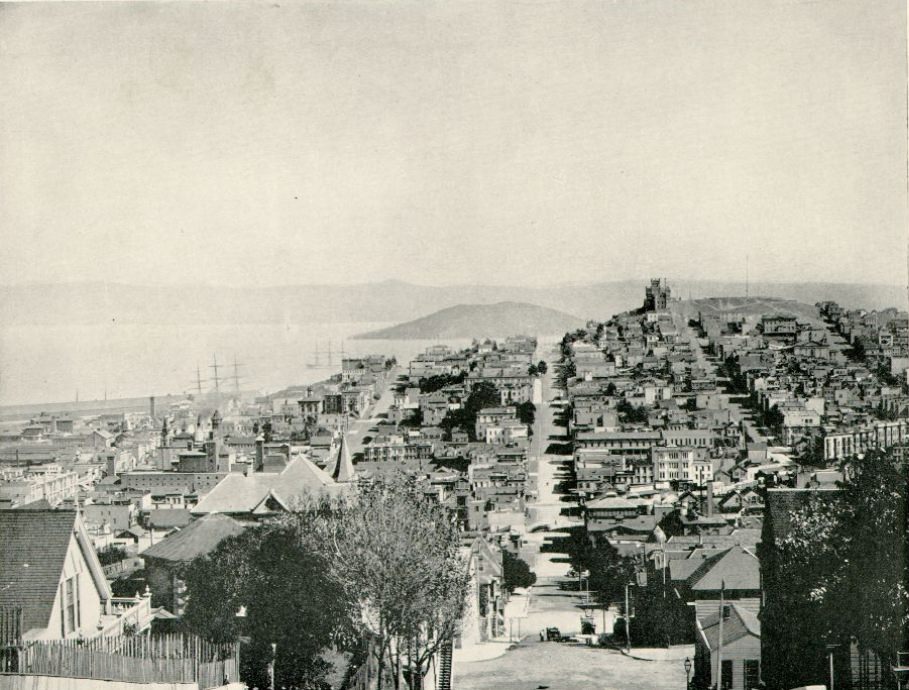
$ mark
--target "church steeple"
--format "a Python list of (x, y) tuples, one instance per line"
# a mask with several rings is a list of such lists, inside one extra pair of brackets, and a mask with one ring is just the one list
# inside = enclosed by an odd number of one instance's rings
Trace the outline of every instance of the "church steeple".
[(329, 473), (336, 482), (341, 483), (351, 482), (355, 480), (356, 476), (345, 434), (341, 433), (338, 450), (335, 458), (334, 465), (330, 470)]

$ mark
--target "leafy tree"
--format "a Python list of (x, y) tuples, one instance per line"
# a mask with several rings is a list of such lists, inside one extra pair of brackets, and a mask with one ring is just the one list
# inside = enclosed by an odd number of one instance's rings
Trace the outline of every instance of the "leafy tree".
[(395, 687), (399, 687), (405, 665), (409, 664), (419, 679), (434, 653), (455, 636), (466, 604), (469, 576), (465, 563), (460, 554), (460, 540), (456, 522), (444, 507), (423, 497), (411, 482), (399, 475), (364, 488), (334, 516), (323, 521), (318, 530), (320, 543), (324, 546), (327, 567), (322, 576), (340, 589), (342, 599), (361, 631), (375, 637), (374, 653), (380, 669), (380, 688), (385, 670), (390, 670)]
[(567, 550), (570, 565), (575, 572), (589, 570), (589, 585), (595, 600), (602, 604), (607, 605), (624, 602), (624, 585), (633, 580), (635, 575), (635, 563), (633, 559), (621, 556), (615, 547), (605, 540), (598, 540), (594, 545), (582, 530), (573, 530), (565, 545)]
[(783, 425), (784, 419), (784, 415), (779, 409), (777, 405), (774, 405), (763, 414), (763, 423), (768, 429), (779, 430)]
[(418, 428), (422, 426), (423, 422), (423, 411), (419, 408), (412, 410), (410, 416), (401, 421), (400, 425), (407, 427)]
[(112, 545), (97, 552), (99, 560), (102, 566), (114, 564), (126, 559), (128, 555), (123, 547)]
[(587, 569), (590, 573), (589, 586), (596, 601), (604, 605), (618, 604), (624, 602), (624, 589), (626, 584), (635, 580), (636, 562), (631, 558), (621, 556), (615, 547), (607, 541), (602, 541), (592, 550), (590, 559)]
[(849, 605), (854, 614), (850, 629), (861, 642), (875, 650), (886, 659), (891, 659), (893, 650), (905, 648), (909, 626), (909, 562), (906, 538), (909, 527), (907, 508), (907, 475), (905, 465), (897, 463), (892, 452), (870, 451), (850, 469), (851, 476), (844, 489), (844, 497), (847, 509), (839, 515), (836, 525), (837, 538), (845, 544), (847, 551), (844, 567), (842, 595), (839, 602), (840, 607)]
[(817, 662), (813, 673), (823, 673), (824, 644), (844, 644), (853, 636), (861, 646), (874, 650), (888, 668), (895, 651), (906, 647), (909, 628), (909, 565), (905, 536), (909, 527), (907, 519), (907, 476), (890, 453), (874, 450), (849, 465), (850, 478), (836, 495), (816, 495), (803, 507), (793, 512), (788, 531), (776, 540), (775, 549), (767, 555), (776, 563), (774, 579), (785, 584), (777, 594), (777, 601), (763, 613), (768, 630), (781, 638), (777, 641), (792, 648), (794, 662), (780, 661), (787, 668), (777, 671), (790, 679), (811, 679), (804, 668), (805, 658)]
[(866, 348), (862, 338), (857, 338), (852, 342), (852, 347), (849, 353), (851, 357), (862, 362), (866, 359)]
[(520, 422), (531, 426), (534, 424), (535, 416), (535, 407), (533, 403), (529, 401), (521, 403), (517, 406), (517, 415)]
[(577, 375), (576, 366), (573, 359), (568, 358), (557, 365), (557, 381), (559, 386), (563, 388), (567, 387), (568, 380), (576, 376)]
[(507, 550), (503, 550), (503, 582), (505, 589), (509, 592), (513, 592), (517, 587), (526, 588), (532, 586), (536, 581), (536, 576), (525, 561)]
[(536, 366), (537, 372), (541, 375), (545, 375), (548, 370), (548, 364), (544, 360), (540, 360)]
[(530, 364), (528, 368), (528, 375), (534, 377), (538, 375), (538, 369), (536, 365), (532, 364)]
[(485, 408), (497, 406), (501, 404), (501, 396), (496, 386), (492, 383), (488, 381), (481, 381), (473, 386), (466, 402), (465, 407), (468, 411), (474, 414)]
[(418, 383), (421, 393), (430, 393), (438, 391), (450, 385), (457, 385), (463, 383), (467, 376), (467, 372), (462, 372), (458, 374), (439, 374), (421, 378)]
[(802, 464), (811, 465), (816, 467), (820, 467), (826, 464), (824, 457), (824, 440), (822, 436), (818, 435), (810, 438), (800, 459)]
[[(184, 573), (189, 598), (184, 620), (188, 627), (207, 639), (218, 642), (233, 641), (244, 635), (250, 640), (242, 655), (242, 677), (249, 686), (267, 686), (267, 665), (271, 657), (271, 643), (276, 644), (275, 676), (277, 684), (305, 688), (322, 688), (331, 667), (323, 658), (326, 647), (332, 644), (342, 648), (353, 644), (355, 638), (337, 585), (323, 576), (328, 566), (314, 537), (315, 512), (307, 511), (291, 515), (281, 522), (248, 529), (239, 535), (225, 540), (210, 555), (194, 560)], [(244, 621), (235, 614), (244, 606), (248, 613)]]
[(641, 424), (648, 422), (648, 413), (646, 408), (642, 406), (638, 407), (633, 405), (625, 399), (621, 399), (616, 406), (616, 410), (627, 423), (636, 423)]
[(476, 421), (479, 411), (485, 408), (501, 405), (501, 397), (497, 388), (492, 382), (482, 381), (474, 385), (470, 393), (461, 408), (457, 410), (449, 411), (440, 424), (446, 435), (447, 440), (451, 440), (451, 431), (456, 428), (463, 428), (468, 434), (469, 439), (473, 441), (477, 440), (475, 435)]

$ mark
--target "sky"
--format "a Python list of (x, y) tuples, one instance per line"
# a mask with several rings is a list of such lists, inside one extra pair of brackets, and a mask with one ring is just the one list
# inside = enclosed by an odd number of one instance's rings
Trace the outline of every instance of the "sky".
[(39, 3), (0, 6), (0, 283), (104, 280), (137, 284), (228, 284), (357, 283), (394, 279), (422, 283), (545, 284), (632, 279), (658, 275), (692, 279), (740, 280), (747, 258), (751, 280), (905, 283), (907, 267), (906, 7), (902, 0), (778, 0), (426, 2), (279, 2), (267, 3)]

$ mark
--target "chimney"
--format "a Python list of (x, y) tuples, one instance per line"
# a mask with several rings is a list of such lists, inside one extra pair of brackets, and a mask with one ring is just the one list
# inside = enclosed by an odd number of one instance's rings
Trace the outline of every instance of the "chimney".
[(107, 476), (117, 476), (117, 456), (116, 452), (111, 451), (106, 454), (106, 468)]
[(265, 442), (264, 437), (260, 435), (256, 438), (255, 445), (255, 455), (256, 459), (255, 464), (254, 471), (262, 471), (264, 464), (264, 448)]
[(712, 517), (714, 512), (714, 496), (713, 483), (708, 481), (707, 486), (707, 499), (706, 513), (707, 517)]

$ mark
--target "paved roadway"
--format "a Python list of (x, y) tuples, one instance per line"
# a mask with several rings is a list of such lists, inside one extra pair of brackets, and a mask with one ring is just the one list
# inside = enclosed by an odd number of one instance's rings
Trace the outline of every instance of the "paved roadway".
[[(715, 358), (708, 357), (698, 342), (698, 335), (689, 324), (689, 320), (697, 315), (690, 312), (690, 307), (684, 308), (684, 302), (682, 310), (673, 313), (673, 320), (680, 333), (684, 333), (691, 343), (698, 365), (704, 368), (709, 375), (719, 380), (724, 380), (719, 375), (717, 362)], [(770, 439), (762, 433), (754, 422), (753, 413), (748, 409), (743, 407), (728, 394), (724, 394), (733, 421), (743, 426), (748, 442), (755, 443), (772, 443), (772, 439)]]
[(357, 419), (352, 419), (348, 422), (347, 439), (351, 456), (363, 451), (364, 443), (364, 438), (373, 435), (368, 430), (381, 420), (378, 415), (387, 413), (393, 402), (395, 385), (397, 381), (397, 377), (402, 371), (400, 367), (395, 367), (390, 373), (380, 399), (371, 406), (364, 417)]
[[(560, 479), (567, 473), (570, 456), (546, 452), (551, 442), (564, 440), (565, 429), (555, 426), (553, 416), (558, 407), (551, 404), (554, 397), (553, 370), (556, 355), (547, 351), (538, 358), (548, 360), (550, 367), (543, 383), (543, 403), (538, 405), (531, 454), (532, 487), (537, 491), (538, 499), (528, 510), (528, 528), (538, 525), (542, 529), (527, 534), (527, 545), (523, 554), (538, 577), (538, 582), (531, 590), (531, 599), (527, 618), (521, 621), (522, 642), (502, 656), (486, 661), (456, 663), (453, 670), (453, 689), (458, 690), (527, 690), (543, 688), (574, 690), (608, 689), (647, 690), (676, 690), (685, 684), (683, 660), (694, 652), (690, 646), (674, 647), (668, 650), (634, 650), (637, 655), (654, 659), (649, 661), (633, 659), (609, 648), (593, 648), (571, 643), (539, 642), (539, 631), (553, 625), (566, 635), (580, 633), (580, 618), (584, 610), (585, 595), (577, 591), (576, 582), (567, 577), (569, 567), (565, 554), (542, 550), (543, 545), (564, 534), (563, 529), (581, 523), (578, 519), (561, 515), (563, 509), (576, 504), (563, 500), (564, 496), (557, 492)], [(615, 612), (598, 610), (593, 615), (598, 631), (612, 629)]]

